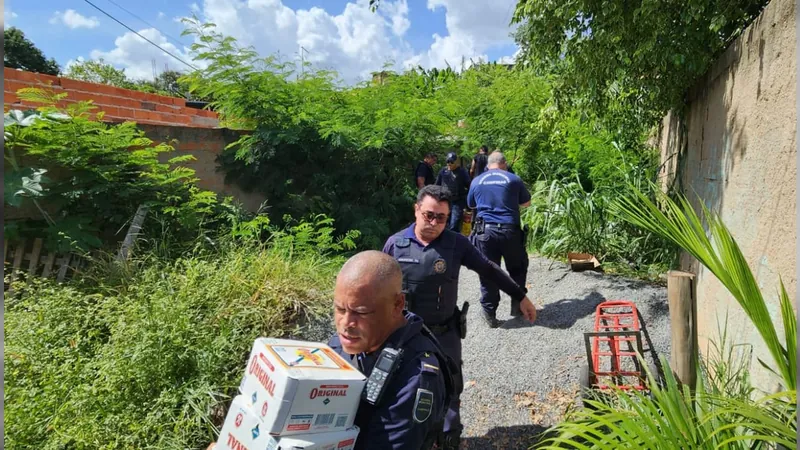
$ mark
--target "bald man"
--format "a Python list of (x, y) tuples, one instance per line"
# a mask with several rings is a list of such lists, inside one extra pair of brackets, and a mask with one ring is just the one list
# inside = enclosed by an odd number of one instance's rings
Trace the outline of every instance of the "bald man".
[(355, 449), (430, 449), (442, 436), (444, 419), (452, 392), (459, 388), (454, 385), (460, 382), (457, 366), (445, 356), (438, 343), (419, 316), (404, 310), (405, 299), (402, 290), (402, 272), (398, 263), (390, 256), (378, 251), (365, 251), (355, 255), (345, 263), (337, 277), (334, 293), (334, 313), (336, 333), (329, 342), (329, 346), (369, 377), (384, 347), (403, 351), (396, 370), (385, 383), (386, 388), (379, 403), (373, 405), (362, 399), (354, 422), (361, 429)]

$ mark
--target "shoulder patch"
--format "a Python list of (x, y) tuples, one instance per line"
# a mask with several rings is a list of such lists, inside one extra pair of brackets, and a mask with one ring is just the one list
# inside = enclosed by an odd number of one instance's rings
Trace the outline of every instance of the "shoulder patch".
[(425, 389), (417, 388), (416, 398), (413, 410), (413, 420), (418, 423), (424, 423), (431, 415), (433, 407), (433, 401), (434, 397), (432, 392)]
[(405, 237), (399, 236), (395, 238), (395, 246), (399, 248), (404, 248), (409, 246), (410, 244), (410, 239), (409, 239)]

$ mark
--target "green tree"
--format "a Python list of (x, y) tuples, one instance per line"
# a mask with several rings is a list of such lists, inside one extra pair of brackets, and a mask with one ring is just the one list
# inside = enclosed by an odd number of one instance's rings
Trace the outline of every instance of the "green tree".
[(10, 27), (4, 31), (4, 66), (7, 67), (52, 75), (58, 75), (60, 70), (58, 65), (53, 58), (47, 59), (42, 52), (31, 41), (27, 39), (22, 31), (15, 27)]
[(95, 83), (110, 85), (119, 87), (130, 88), (131, 83), (128, 79), (123, 69), (117, 69), (112, 65), (107, 63), (101, 58), (98, 60), (89, 60), (76, 62), (68, 67), (65, 76), (70, 78)]
[(512, 21), (521, 24), (515, 37), (524, 54), (517, 60), (544, 72), (556, 74), (556, 90), (562, 99), (573, 102), (583, 100), (595, 113), (608, 114), (619, 123), (632, 118), (649, 123), (659, 119), (666, 110), (681, 103), (686, 89), (705, 72), (717, 55), (760, 13), (769, 0), (705, 0), (675, 1), (643, 0), (632, 2), (625, 0), (579, 0), (567, 3), (532, 0), (519, 0)]

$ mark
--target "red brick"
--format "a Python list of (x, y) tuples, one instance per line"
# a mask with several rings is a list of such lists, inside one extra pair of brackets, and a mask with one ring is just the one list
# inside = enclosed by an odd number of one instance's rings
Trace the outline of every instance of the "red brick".
[(210, 118), (216, 118), (218, 117), (216, 113), (213, 111), (207, 110), (203, 109), (205, 110), (199, 110), (199, 115)]
[(66, 78), (62, 78), (61, 83), (61, 87), (69, 91), (98, 92), (98, 84)]
[(163, 112), (165, 112), (175, 114), (182, 114), (181, 108), (178, 107), (173, 105), (159, 104), (155, 104), (156, 111)]
[(15, 81), (6, 79), (4, 82), (4, 91), (16, 92), (21, 89), (25, 88), (36, 87), (37, 85), (30, 83)]
[(3, 98), (4, 104), (12, 104), (18, 101), (19, 101), (19, 99), (15, 93), (8, 92), (4, 92)]
[(126, 97), (137, 100), (142, 101), (140, 100), (145, 100), (146, 96), (146, 93), (140, 91), (130, 90), (127, 93)]
[(120, 108), (118, 107), (106, 105), (99, 106), (99, 110), (103, 111), (107, 114), (105, 115), (114, 116), (120, 116)]
[(55, 85), (59, 85), (60, 81), (59, 77), (43, 74), (25, 71), (19, 71), (15, 69), (10, 69), (8, 72), (4, 70), (4, 79), (6, 78), (14, 80), (27, 82), (37, 84), (46, 85), (50, 84)]
[(126, 118), (133, 119), (135, 114), (135, 110), (130, 108), (119, 107), (117, 110), (120, 117), (124, 117)]

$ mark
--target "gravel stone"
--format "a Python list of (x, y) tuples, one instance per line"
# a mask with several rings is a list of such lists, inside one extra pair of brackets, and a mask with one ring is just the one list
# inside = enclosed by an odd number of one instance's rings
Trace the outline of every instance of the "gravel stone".
[[(545, 420), (533, 423), (530, 410), (515, 401), (515, 394), (532, 393), (543, 403), (550, 392), (578, 389), (580, 368), (587, 362), (583, 334), (593, 330), (594, 311), (598, 304), (607, 300), (631, 300), (637, 305), (658, 357), (669, 358), (670, 332), (666, 288), (636, 280), (590, 271), (573, 273), (566, 264), (539, 257), (531, 257), (528, 274), (528, 296), (538, 308), (537, 320), (532, 325), (522, 319), (510, 317), (510, 298), (502, 293), (497, 318), (506, 321), (499, 327), (491, 330), (480, 315), (480, 286), (477, 273), (462, 269), (459, 290), (459, 304), (469, 300), (468, 332), (463, 344), (465, 389), (462, 395), (461, 418), (465, 428), (461, 447), (469, 449), (506, 449), (527, 448), (536, 442), (536, 435), (554, 423)], [(653, 355), (645, 341), (643, 345), (648, 359)]]

